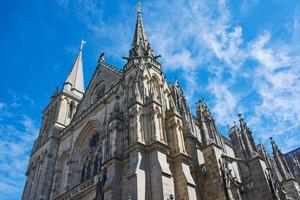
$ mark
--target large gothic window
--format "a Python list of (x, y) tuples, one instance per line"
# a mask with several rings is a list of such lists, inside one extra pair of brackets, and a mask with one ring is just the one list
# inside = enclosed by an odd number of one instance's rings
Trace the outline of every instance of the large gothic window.
[(104, 145), (105, 141), (102, 137), (101, 131), (98, 131), (91, 135), (91, 136), (87, 142), (86, 147), (87, 149), (84, 151), (88, 152), (86, 156), (85, 160), (82, 165), (81, 172), (81, 177), (80, 181), (83, 182), (92, 176), (97, 174), (101, 169), (102, 161), (102, 149), (106, 150), (108, 148), (102, 147)]

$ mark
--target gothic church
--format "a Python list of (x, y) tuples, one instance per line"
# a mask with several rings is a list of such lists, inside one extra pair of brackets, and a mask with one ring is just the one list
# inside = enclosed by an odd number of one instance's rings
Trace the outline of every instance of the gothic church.
[(94, 73), (85, 91), (83, 77), (82, 44), (75, 62), (61, 90), (56, 90), (44, 111), (40, 132), (33, 145), (26, 174), (27, 178), (22, 196), (23, 200), (155, 200), (273, 200), (300, 199), (299, 181), (300, 177), (300, 165), (297, 159), (293, 158), (294, 168), (292, 173), (282, 152), (272, 139), (273, 156), (269, 155), (262, 144), (255, 144), (252, 134), (243, 117), (239, 114), (239, 124), (229, 128), (229, 138), (224, 137), (218, 130), (211, 112), (203, 99), (198, 100), (195, 117), (190, 111), (179, 83), (169, 84), (164, 76), (161, 66), (147, 38), (143, 24), (140, 9), (138, 9), (135, 30), (131, 48), (124, 67), (120, 69), (105, 61), (103, 53), (99, 59)]

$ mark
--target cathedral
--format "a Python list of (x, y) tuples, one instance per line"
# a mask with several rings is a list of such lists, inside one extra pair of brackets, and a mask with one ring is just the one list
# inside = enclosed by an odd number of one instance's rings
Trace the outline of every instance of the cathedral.
[(198, 101), (195, 112), (191, 112), (178, 80), (171, 84), (166, 80), (159, 61), (160, 56), (155, 54), (151, 47), (144, 28), (141, 11), (138, 6), (136, 24), (132, 44), (128, 56), (123, 58), (127, 61), (123, 68), (116, 67), (105, 60), (103, 52), (99, 57), (95, 71), (87, 87), (84, 86), (82, 57), (83, 53), (83, 41), (74, 64), (61, 89), (56, 89), (44, 111), (40, 132), (33, 145), (26, 173), (26, 180), (22, 196), (22, 200), (162, 200), (300, 200), (300, 165), (297, 156), (292, 156), (289, 164), (275, 141), (271, 138), (273, 154), (270, 156), (262, 144), (256, 144), (251, 131), (242, 115), (238, 115), (238, 123), (229, 128), (228, 138), (222, 135), (217, 127), (213, 116), (203, 98)]

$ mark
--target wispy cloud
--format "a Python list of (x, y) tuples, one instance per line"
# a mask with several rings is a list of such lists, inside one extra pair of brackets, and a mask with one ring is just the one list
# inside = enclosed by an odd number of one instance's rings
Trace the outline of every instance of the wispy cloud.
[[(28, 156), (30, 152), (32, 144), (38, 133), (38, 129), (35, 123), (32, 118), (25, 114), (21, 114), (24, 110), (19, 108), (23, 105), (28, 107), (31, 101), (27, 102), (23, 100), (23, 104), (17, 100), (22, 99), (24, 100), (24, 96), (26, 96), (26, 99), (31, 99), (25, 95), (18, 96), (14, 93), (12, 101), (13, 103), (9, 102), (5, 102), (0, 103), (0, 119), (3, 119), (0, 125), (0, 190), (2, 198), (5, 199), (20, 198), (23, 188), (25, 177), (25, 171), (27, 167), (28, 161)], [(17, 104), (16, 101), (18, 102), (18, 107), (14, 106)]]
[[(254, 124), (262, 129), (263, 134), (261, 135), (264, 137), (287, 134), (299, 130), (300, 124), (300, 104), (299, 106), (300, 92), (299, 88), (300, 80), (300, 60), (298, 55), (294, 55), (292, 44), (289, 44), (289, 49), (284, 45), (279, 45), (275, 43), (270, 43), (270, 38), (271, 36), (269, 32), (265, 32), (258, 38), (250, 44), (250, 52), (253, 58), (258, 61), (258, 66), (255, 71), (256, 75), (253, 82), (254, 88), (263, 100), (255, 108)], [(268, 119), (268, 123), (264, 123), (264, 119)]]

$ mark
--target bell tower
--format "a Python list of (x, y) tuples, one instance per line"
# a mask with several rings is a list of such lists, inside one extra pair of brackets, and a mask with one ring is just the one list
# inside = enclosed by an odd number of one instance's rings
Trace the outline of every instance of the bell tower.
[[(182, 117), (176, 105), (172, 94), (172, 90), (165, 78), (161, 69), (161, 66), (157, 60), (160, 56), (155, 55), (147, 36), (143, 24), (141, 8), (138, 3), (136, 10), (137, 12), (137, 17), (134, 35), (131, 47), (129, 51), (129, 56), (124, 58), (127, 62), (123, 69), (124, 73), (126, 91), (127, 111), (127, 125), (128, 145), (127, 150), (129, 155), (128, 186), (129, 190), (127, 195), (135, 199), (166, 199), (175, 194), (175, 188), (179, 191), (174, 198), (181, 198), (187, 194), (192, 198), (196, 196), (195, 183), (192, 178), (189, 166), (185, 163), (188, 163), (184, 139)], [(175, 167), (172, 168), (169, 162), (171, 152), (172, 161)]]
[(43, 116), (42, 123), (38, 138), (34, 142), (26, 174), (27, 178), (23, 192), (22, 199), (26, 200), (35, 199), (49, 199), (51, 185), (54, 173), (54, 167), (59, 144), (58, 142), (59, 132), (70, 123), (76, 111), (77, 106), (83, 97), (84, 91), (82, 55), (82, 47), (85, 42), (81, 41), (80, 49), (73, 66), (66, 80), (63, 85), (63, 88), (59, 91), (57, 87), (50, 100), (50, 102), (43, 111)]

